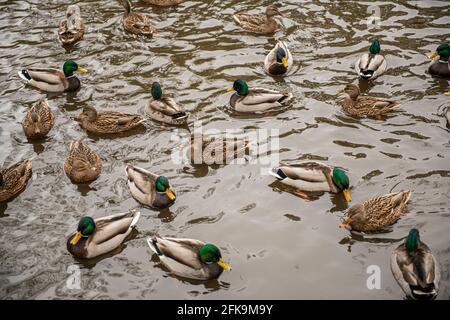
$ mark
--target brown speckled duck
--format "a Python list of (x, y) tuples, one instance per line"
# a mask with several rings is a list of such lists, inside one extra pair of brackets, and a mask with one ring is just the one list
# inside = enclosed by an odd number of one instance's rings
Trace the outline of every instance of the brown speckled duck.
[(32, 174), (31, 162), (28, 160), (23, 160), (9, 167), (10, 168), (0, 169), (0, 203), (6, 202), (12, 199), (22, 192), (23, 192), (26, 187), (28, 180), (31, 178)]
[(26, 114), (23, 120), (22, 125), (24, 132), (28, 139), (39, 139), (45, 137), (53, 127), (55, 122), (54, 118), (55, 118), (49, 106), (47, 99), (43, 97), (34, 104)]
[(136, 12), (132, 12), (131, 8), (131, 4), (129, 0), (119, 0), (125, 8), (125, 12), (122, 20), (124, 29), (129, 32), (134, 34), (148, 36), (153, 36), (158, 34), (155, 27), (154, 27), (149, 18), (145, 14)]
[(187, 0), (145, 0), (143, 1), (152, 5), (165, 7), (168, 6), (172, 6), (177, 5)]
[(59, 38), (64, 45), (72, 44), (82, 39), (85, 31), (85, 26), (83, 20), (81, 19), (80, 8), (76, 5), (70, 5), (67, 10), (66, 14), (66, 18), (60, 22), (59, 27)]
[(75, 183), (85, 183), (90, 182), (96, 179), (100, 175), (102, 167), (102, 162), (100, 156), (94, 151), (85, 144), (82, 140), (71, 142), (70, 146), (70, 150), (64, 164), (64, 169), (68, 177)]
[(254, 15), (246, 13), (238, 13), (233, 15), (235, 22), (243, 28), (249, 31), (257, 33), (266, 34), (273, 33), (281, 27), (274, 18), (274, 16), (283, 16), (276, 5), (272, 4), (266, 8), (265, 14), (258, 14)]

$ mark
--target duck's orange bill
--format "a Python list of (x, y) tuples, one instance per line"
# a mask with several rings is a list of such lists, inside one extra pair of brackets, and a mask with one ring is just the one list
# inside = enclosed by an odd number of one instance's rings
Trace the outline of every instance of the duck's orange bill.
[(75, 235), (70, 242), (70, 244), (75, 245), (78, 243), (82, 236), (81, 232), (77, 231)]
[(351, 194), (350, 193), (348, 189), (344, 189), (343, 191), (343, 195), (346, 201), (349, 202), (352, 200)]
[(223, 258), (219, 258), (221, 259), (217, 262), (219, 266), (223, 268), (223, 269), (228, 271), (231, 270), (231, 266), (224, 261)]
[(232, 88), (229, 88), (225, 91), (229, 92), (234, 91), (234, 88), (230, 87)]
[(167, 197), (168, 196), (170, 200), (174, 200), (176, 197), (172, 190), (168, 189), (167, 189), (165, 193), (166, 193)]

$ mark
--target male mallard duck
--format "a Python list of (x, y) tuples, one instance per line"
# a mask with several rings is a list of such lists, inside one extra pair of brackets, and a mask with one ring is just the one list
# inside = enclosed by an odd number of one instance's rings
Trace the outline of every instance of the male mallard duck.
[(122, 132), (132, 129), (142, 124), (146, 119), (140, 115), (109, 111), (99, 112), (92, 106), (85, 106), (82, 112), (77, 119), (79, 122), (81, 127), (90, 132), (98, 134), (110, 134)]
[(228, 89), (227, 91), (237, 91), (230, 97), (230, 105), (235, 111), (249, 113), (255, 113), (272, 109), (278, 109), (283, 107), (288, 104), (293, 97), (292, 93), (271, 90), (263, 88), (255, 88), (250, 90), (246, 82), (242, 80), (237, 80), (233, 82), (233, 87)]
[(77, 230), (67, 239), (67, 250), (76, 257), (82, 259), (90, 259), (107, 253), (115, 249), (122, 244), (122, 243), (130, 233), (138, 221), (140, 216), (140, 212), (132, 210), (128, 212), (110, 215), (102, 218), (94, 219), (88, 216), (83, 217), (79, 222)]
[(81, 40), (84, 34), (85, 30), (85, 26), (80, 13), (80, 8), (76, 5), (70, 5), (67, 10), (66, 19), (60, 22), (59, 27), (59, 38), (63, 44), (67, 45), (75, 42)]
[(411, 191), (402, 191), (400, 192), (387, 194), (383, 196), (371, 198), (361, 203), (356, 204), (349, 208), (347, 213), (343, 220), (345, 222), (339, 225), (340, 228), (346, 228), (351, 231), (352, 230), (364, 232), (371, 232), (378, 231), (392, 224), (399, 219), (411, 195)]
[(151, 92), (153, 99), (149, 103), (146, 109), (146, 113), (152, 118), (158, 121), (174, 125), (181, 125), (186, 123), (188, 115), (180, 106), (178, 106), (174, 99), (170, 97), (163, 97), (163, 93), (160, 85), (157, 81), (152, 84)]
[(204, 281), (218, 278), (224, 270), (231, 270), (231, 268), (224, 260), (218, 247), (213, 244), (207, 243), (194, 239), (184, 239), (164, 237), (159, 237), (147, 238), (147, 242), (152, 251), (157, 255), (163, 265), (174, 275), (184, 278)]
[(79, 72), (84, 73), (88, 71), (71, 60), (68, 60), (64, 63), (62, 71), (57, 69), (49, 68), (36, 68), (24, 69), (18, 72), (21, 79), (32, 86), (46, 92), (53, 92), (57, 93), (66, 92), (72, 92), (78, 90), (81, 84), (79, 79), (74, 74), (74, 72)]
[(28, 181), (31, 177), (32, 173), (31, 162), (28, 160), (23, 160), (13, 165), (8, 168), (0, 170), (0, 203), (9, 201), (10, 200), (19, 194), (24, 191)]
[(353, 84), (349, 84), (343, 89), (338, 91), (338, 100), (342, 107), (345, 112), (351, 115), (358, 116), (380, 116), (388, 113), (400, 105), (397, 101), (381, 98), (370, 96), (361, 96), (359, 87)]
[(436, 51), (429, 56), (430, 59), (434, 59), (430, 65), (428, 71), (431, 75), (446, 78), (450, 78), (450, 63), (449, 59), (450, 55), (450, 45), (446, 43), (442, 43), (444, 44), (439, 45)]
[(351, 196), (349, 191), (350, 185), (349, 178), (344, 170), (338, 167), (334, 167), (318, 162), (301, 162), (303, 163), (289, 164), (281, 164), (281, 166), (273, 168), (269, 173), (275, 177), (284, 184), (291, 186), (301, 191), (314, 192), (321, 192), (342, 193), (346, 201), (351, 201)]
[(177, 5), (187, 0), (145, 0), (143, 1), (152, 5), (161, 6), (165, 7), (166, 6), (172, 6)]
[(266, 57), (264, 64), (264, 68), (267, 73), (271, 75), (280, 75), (287, 74), (292, 68), (293, 62), (293, 58), (285, 42), (279, 40), (276, 45), (269, 53)]
[(277, 16), (283, 16), (276, 5), (272, 4), (267, 7), (265, 14), (258, 14), (254, 15), (243, 13), (234, 14), (233, 17), (237, 24), (238, 24), (243, 28), (250, 31), (257, 33), (262, 33), (266, 34), (275, 32), (280, 27), (276, 20), (272, 17)]
[(244, 157), (245, 152), (248, 148), (249, 142), (247, 139), (241, 139), (232, 137), (220, 136), (191, 135), (190, 147), (188, 150), (188, 157), (192, 164), (227, 164), (230, 162)]
[(405, 242), (396, 248), (391, 255), (391, 269), (396, 280), (407, 296), (419, 300), (431, 300), (436, 298), (439, 290), (439, 284), (441, 275), (440, 272), (439, 264), (429, 248), (425, 243), (421, 242), (418, 229), (411, 229)]
[(123, 18), (123, 26), (125, 30), (131, 33), (141, 35), (150, 36), (157, 35), (156, 28), (152, 24), (149, 19), (145, 14), (131, 11), (131, 4), (129, 0), (118, 0), (124, 5), (125, 11)]
[(53, 127), (55, 122), (54, 118), (55, 118), (49, 106), (47, 99), (43, 97), (34, 104), (26, 114), (23, 120), (22, 125), (24, 132), (28, 139), (37, 139), (45, 137)]
[(100, 175), (102, 167), (102, 163), (101, 159), (98, 154), (81, 141), (83, 140), (79, 140), (77, 141), (73, 141), (70, 145), (70, 150), (64, 164), (64, 169), (68, 177), (75, 183), (85, 183), (90, 182), (96, 179)]
[(167, 207), (174, 203), (176, 196), (169, 183), (168, 179), (164, 176), (158, 176), (142, 168), (129, 165), (126, 168), (126, 172), (128, 179), (128, 183), (132, 196), (141, 204), (154, 208), (162, 208)]
[(387, 65), (385, 58), (380, 53), (381, 48), (378, 39), (374, 39), (369, 49), (369, 53), (363, 54), (358, 60), (355, 65), (355, 70), (360, 78), (364, 79), (369, 80), (375, 79), (386, 71)]

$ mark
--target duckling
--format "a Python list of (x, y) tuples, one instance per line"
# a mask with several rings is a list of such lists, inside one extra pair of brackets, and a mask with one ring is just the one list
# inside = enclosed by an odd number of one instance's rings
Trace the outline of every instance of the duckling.
[(246, 113), (256, 113), (274, 109), (279, 109), (284, 107), (292, 100), (293, 96), (291, 93), (286, 92), (282, 92), (261, 88), (255, 88), (250, 90), (246, 82), (242, 80), (237, 80), (233, 82), (233, 87), (228, 89), (227, 91), (237, 91), (230, 97), (230, 106), (236, 111)]
[(64, 45), (72, 44), (82, 39), (85, 31), (85, 26), (83, 20), (81, 19), (80, 8), (76, 5), (70, 5), (67, 10), (66, 19), (60, 22), (59, 27), (59, 38)]
[(39, 139), (45, 137), (53, 127), (55, 122), (54, 118), (55, 118), (49, 106), (48, 101), (45, 97), (43, 97), (34, 104), (26, 114), (23, 120), (22, 125), (24, 132), (28, 139)]
[(233, 17), (236, 23), (245, 29), (256, 33), (265, 34), (273, 33), (281, 27), (273, 17), (276, 16), (283, 16), (283, 15), (275, 4), (270, 4), (266, 9), (265, 14), (260, 14), (254, 15), (243, 13), (234, 14)]
[(355, 116), (364, 117), (362, 116), (377, 117), (387, 114), (400, 105), (400, 103), (396, 101), (387, 99), (370, 96), (361, 96), (359, 87), (353, 84), (349, 84), (343, 89), (338, 91), (338, 101), (341, 105), (344, 111), (349, 114)]
[(168, 179), (164, 176), (158, 176), (142, 168), (129, 165), (126, 168), (126, 172), (128, 180), (128, 184), (132, 195), (138, 202), (149, 207), (158, 209), (167, 207), (173, 204), (176, 198), (176, 196), (169, 183)]
[(102, 166), (102, 162), (100, 156), (94, 151), (85, 144), (82, 140), (71, 142), (70, 146), (70, 150), (64, 164), (64, 169), (67, 175), (73, 183), (87, 183), (97, 179), (101, 172)]
[(81, 127), (90, 132), (98, 134), (111, 134), (118, 133), (130, 130), (142, 124), (145, 120), (145, 118), (139, 115), (111, 111), (99, 112), (92, 106), (89, 105), (84, 107), (82, 112), (77, 119), (79, 122)]
[(224, 260), (218, 247), (213, 244), (194, 239), (189, 239), (162, 237), (155, 237), (146, 239), (150, 248), (158, 257), (162, 264), (173, 274), (183, 278), (204, 281), (218, 278), (222, 274), (223, 270), (231, 270), (231, 268)]
[(7, 168), (0, 170), (0, 203), (8, 202), (24, 191), (27, 185), (28, 181), (32, 175), (32, 171), (31, 162), (28, 160), (23, 160)]
[(77, 229), (67, 240), (67, 250), (74, 256), (80, 259), (89, 259), (94, 258), (112, 251), (121, 245), (131, 232), (133, 227), (137, 224), (140, 216), (140, 212), (131, 209), (129, 212), (110, 215), (102, 218), (94, 219), (88, 216), (83, 217), (79, 222)]
[(402, 212), (411, 196), (411, 191), (402, 191), (400, 192), (387, 194), (383, 196), (371, 198), (361, 203), (356, 204), (349, 208), (347, 213), (339, 227), (362, 232), (374, 232), (379, 231), (397, 221), (401, 217)]
[(51, 92), (55, 93), (70, 92), (76, 91), (80, 88), (81, 84), (80, 80), (74, 75), (74, 72), (84, 73), (88, 70), (80, 66), (75, 62), (71, 60), (65, 60), (62, 71), (57, 69), (47, 68), (36, 68), (24, 69), (18, 72), (20, 78), (32, 86), (45, 92)]
[(227, 164), (232, 161), (242, 158), (249, 146), (249, 140), (223, 136), (218, 136), (192, 135), (191, 137), (190, 146), (188, 150), (188, 157), (192, 164)]
[(145, 111), (152, 118), (158, 121), (169, 124), (174, 125), (181, 125), (187, 123), (188, 114), (177, 104), (173, 98), (169, 97), (163, 97), (161, 86), (158, 82), (153, 82), (151, 92), (153, 99), (149, 103)]
[(351, 196), (349, 191), (350, 187), (349, 178), (344, 170), (338, 167), (334, 167), (318, 162), (308, 161), (310, 162), (305, 162), (290, 164), (285, 164), (281, 163), (281, 166), (273, 168), (269, 173), (284, 184), (291, 186), (301, 191), (314, 192), (321, 192), (342, 193), (346, 201), (351, 201)]
[(372, 80), (383, 74), (386, 71), (387, 67), (386, 59), (380, 53), (381, 48), (379, 40), (375, 38), (372, 42), (369, 48), (369, 52), (362, 55), (357, 61), (355, 65), (355, 70), (361, 79)]
[(293, 62), (293, 58), (290, 52), (286, 43), (282, 41), (278, 41), (275, 47), (268, 54), (265, 59), (264, 66), (264, 70), (269, 74), (274, 76), (287, 74), (292, 68)]
[(397, 282), (408, 297), (418, 300), (432, 300), (436, 298), (439, 290), (439, 285), (441, 274), (439, 264), (435, 257), (428, 246), (420, 240), (419, 231), (415, 228), (410, 230), (405, 242), (396, 248), (391, 255), (391, 270)]
[(431, 75), (440, 77), (445, 78), (450, 78), (450, 63), (449, 59), (450, 55), (450, 45), (446, 43), (442, 43), (442, 44), (438, 46), (437, 50), (428, 57), (434, 59), (431, 63), (429, 67), (428, 71)]
[(125, 30), (131, 33), (139, 35), (149, 36), (151, 37), (158, 34), (155, 27), (151, 23), (149, 18), (144, 14), (131, 11), (131, 4), (129, 0), (118, 0), (121, 2), (125, 9), (123, 20), (123, 26)]
[(152, 5), (161, 6), (163, 7), (168, 6), (172, 6), (177, 5), (187, 0), (145, 0), (143, 1)]

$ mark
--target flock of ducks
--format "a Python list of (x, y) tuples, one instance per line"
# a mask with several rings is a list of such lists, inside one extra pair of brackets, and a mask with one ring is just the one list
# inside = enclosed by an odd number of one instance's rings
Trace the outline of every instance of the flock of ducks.
[[(232, 269), (224, 260), (218, 246), (193, 239), (184, 239), (155, 236), (147, 240), (149, 247), (159, 258), (162, 264), (173, 274), (183, 278), (202, 280), (217, 278), (223, 271)], [(395, 278), (408, 297), (432, 299), (437, 296), (440, 276), (439, 265), (427, 245), (421, 242), (418, 230), (412, 229), (404, 242), (392, 253), (391, 268)], [(79, 259), (90, 259), (112, 251), (122, 243), (139, 220), (140, 213), (134, 209), (127, 212), (94, 219), (86, 215), (80, 220), (76, 231), (67, 239), (67, 250)], [(322, 192), (341, 193), (346, 201), (351, 201), (350, 182), (346, 169), (310, 161), (298, 163), (281, 163), (269, 173), (282, 183), (294, 188), (297, 195), (308, 199), (308, 192)], [(339, 227), (358, 232), (378, 232), (400, 219), (412, 191), (402, 191), (371, 198), (349, 208)], [(132, 196), (142, 205), (157, 209), (168, 207), (176, 201), (176, 195), (167, 178), (139, 167), (128, 165), (125, 171)], [(279, 91), (262, 88), (250, 88), (245, 81), (238, 79), (228, 91), (233, 91), (230, 101), (230, 107), (237, 112), (256, 113), (282, 109), (289, 105), (294, 97), (287, 91)], [(41, 69), (30, 68), (19, 71), (19, 75), (27, 84), (44, 92), (54, 92), (61, 93), (79, 90), (81, 83), (75, 74), (88, 71), (71, 60), (66, 60), (61, 70), (49, 68)], [(93, 105), (87, 105), (76, 119), (84, 130), (95, 134), (104, 135), (114, 134), (130, 130), (142, 125), (146, 118), (140, 115), (113, 111), (98, 112)], [(64, 166), (65, 172), (73, 183), (87, 183), (96, 179), (101, 174), (102, 164), (101, 157), (82, 140), (72, 141)], [(362, 95), (357, 85), (349, 84), (338, 92), (338, 102), (347, 114), (360, 117), (380, 117), (401, 105), (393, 100)], [(153, 82), (151, 89), (151, 98), (145, 110), (146, 115), (155, 120), (170, 125), (182, 125), (186, 123), (189, 115), (176, 102), (173, 98), (164, 96), (159, 82)], [(44, 138), (54, 126), (55, 117), (46, 98), (42, 98), (29, 109), (22, 122), (24, 133), (29, 140)], [(24, 190), (31, 175), (32, 169), (30, 160), (24, 160), (0, 171), (0, 202), (10, 201)], [(258, 34), (270, 34), (281, 28), (274, 16), (283, 16), (276, 5), (269, 5), (264, 14), (237, 13), (233, 17), (236, 23), (244, 29)], [(387, 69), (386, 59), (381, 53), (380, 41), (373, 39), (368, 52), (362, 55), (355, 64), (355, 70), (359, 78), (369, 81), (381, 76)], [(220, 143), (225, 149), (245, 150), (249, 142), (245, 140), (228, 141), (218, 137), (203, 137), (191, 141), (190, 158), (193, 163), (197, 154), (207, 164), (212, 152)], [(294, 59), (285, 42), (279, 41), (264, 59), (264, 70), (271, 76), (287, 76), (292, 69)], [(85, 31), (85, 26), (78, 6), (70, 5), (66, 17), (59, 25), (59, 37), (63, 45), (70, 45), (82, 39)], [(131, 3), (127, 0), (119, 0), (125, 10), (122, 20), (124, 31), (145, 36), (158, 36), (157, 29), (146, 15), (132, 11)], [(450, 46), (444, 42), (429, 58), (435, 58), (427, 71), (432, 75), (450, 79)], [(145, 0), (152, 5), (167, 6), (179, 4), (184, 0)], [(450, 110), (446, 115), (450, 122)]]

